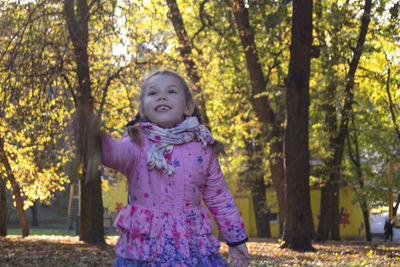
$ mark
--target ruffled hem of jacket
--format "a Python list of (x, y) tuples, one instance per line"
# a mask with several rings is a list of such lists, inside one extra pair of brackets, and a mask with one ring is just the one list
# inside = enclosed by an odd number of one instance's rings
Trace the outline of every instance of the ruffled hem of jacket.
[(131, 204), (124, 207), (119, 213), (113, 225), (120, 230), (121, 235), (115, 248), (116, 254), (123, 258), (150, 262), (157, 261), (160, 255), (168, 254), (175, 257), (186, 258), (190, 257), (190, 251), (196, 250), (201, 255), (207, 256), (216, 254), (219, 250), (219, 241), (212, 232), (212, 222), (207, 210), (203, 207), (189, 209), (174, 214), (151, 209), (138, 205)]

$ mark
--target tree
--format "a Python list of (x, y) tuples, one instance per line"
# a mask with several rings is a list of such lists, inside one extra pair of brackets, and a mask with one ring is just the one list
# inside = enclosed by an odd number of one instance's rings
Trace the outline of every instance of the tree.
[[(365, 0), (364, 11), (361, 21), (359, 34), (356, 46), (353, 49), (353, 56), (349, 65), (348, 73), (346, 75), (346, 82), (344, 92), (344, 103), (340, 113), (341, 120), (338, 126), (336, 122), (336, 115), (334, 105), (332, 101), (328, 103), (327, 116), (327, 126), (330, 138), (329, 141), (329, 152), (328, 157), (324, 160), (326, 165), (328, 180), (321, 190), (321, 201), (320, 218), (317, 231), (316, 239), (322, 241), (330, 239), (339, 240), (339, 189), (340, 169), (344, 151), (346, 137), (348, 133), (348, 126), (351, 115), (354, 95), (355, 75), (363, 50), (364, 45), (370, 20), (370, 16), (372, 0)], [(331, 99), (335, 97), (335, 86), (328, 86), (326, 89), (330, 91)]]
[[(56, 145), (58, 139), (52, 137), (64, 129), (57, 116), (63, 113), (55, 114), (50, 111), (59, 103), (58, 92), (55, 87), (59, 66), (54, 60), (54, 51), (59, 47), (57, 43), (44, 39), (44, 35), (50, 38), (59, 33), (57, 27), (52, 24), (55, 13), (49, 2), (40, 1), (36, 3), (29, 3), (21, 5), (14, 3), (5, 4), (2, 8), (1, 13), (7, 16), (1, 16), (1, 37), (0, 76), (2, 86), (0, 92), (1, 101), (0, 112), (0, 134), (2, 174), (4, 174), (13, 190), (23, 236), (29, 235), (29, 229), (24, 211), (36, 200), (46, 201), (51, 198), (56, 190), (62, 190), (62, 185), (65, 181), (65, 177), (61, 169), (62, 161), (57, 158), (63, 153), (62, 149), (50, 154), (48, 149)], [(3, 187), (7, 185), (3, 179)], [(5, 205), (4, 198), (1, 205)], [(4, 218), (0, 223), (5, 223)]]
[(286, 124), (284, 144), (286, 184), (286, 211), (283, 237), (284, 243), (283, 247), (287, 247), (296, 250), (308, 251), (313, 249), (311, 242), (314, 234), (314, 227), (311, 210), (310, 199), (309, 176), (309, 142), (308, 137), (309, 109), (309, 87), (310, 65), (312, 46), (312, 0), (294, 0), (292, 14), (292, 32), (290, 52), (290, 61), (288, 74), (286, 82), (287, 86), (286, 103)]
[[(358, 197), (358, 201), (360, 204), (364, 220), (366, 237), (366, 241), (372, 241), (372, 237), (370, 227), (369, 216), (369, 212), (367, 200), (366, 196), (363, 191), (364, 189), (364, 183), (362, 170), (361, 165), (361, 160), (358, 136), (359, 135), (358, 130), (355, 125), (355, 116), (353, 112), (352, 117), (352, 128), (347, 137), (348, 148), (348, 152), (350, 156), (350, 158), (354, 165), (356, 173), (356, 178), (360, 191), (361, 191)], [(353, 143), (354, 147), (354, 152), (350, 144)]]
[[(248, 170), (250, 173), (245, 172), (241, 175), (248, 177), (247, 180), (251, 190), (253, 198), (254, 207), (256, 214), (256, 221), (258, 236), (263, 237), (270, 237), (270, 230), (269, 226), (268, 215), (265, 209), (266, 202), (264, 178), (263, 176), (264, 172), (263, 168), (261, 168), (262, 162), (262, 146), (257, 142), (257, 148), (248, 145), (246, 151), (251, 155), (248, 155)], [(209, 120), (206, 111), (206, 106), (203, 92), (201, 88), (199, 75), (197, 71), (197, 67), (193, 59), (192, 49), (193, 50), (192, 44), (193, 40), (187, 35), (180, 11), (175, 0), (168, 0), (169, 13), (169, 18), (173, 25), (180, 45), (179, 50), (188, 76), (192, 84), (194, 85), (193, 90), (201, 109), (202, 116), (205, 120), (205, 124), (209, 126)], [(200, 14), (204, 16), (204, 7), (206, 0), (200, 4)], [(205, 27), (201, 27), (196, 33), (197, 36)], [(252, 171), (257, 170), (259, 171), (253, 173)], [(254, 176), (250, 174), (257, 174)]]
[(6, 187), (6, 179), (3, 177), (1, 177), (0, 180), (0, 236), (6, 236), (7, 234), (7, 206)]
[(179, 51), (183, 61), (187, 75), (193, 86), (192, 91), (196, 100), (200, 107), (200, 112), (205, 125), (209, 126), (209, 120), (206, 111), (206, 105), (203, 92), (201, 87), (200, 78), (197, 69), (197, 67), (194, 61), (192, 53), (192, 46), (189, 38), (185, 29), (185, 26), (178, 6), (175, 0), (166, 0), (169, 8), (168, 16), (173, 25), (178, 41), (180, 45)]
[[(257, 51), (255, 42), (254, 29), (250, 26), (248, 9), (245, 6), (244, 1), (231, 1), (232, 9), (246, 59), (248, 73), (252, 89), (251, 94), (250, 101), (259, 121), (263, 124), (262, 133), (266, 136), (266, 140), (269, 144), (270, 148), (268, 157), (271, 171), (271, 175), (278, 199), (280, 214), (280, 218), (284, 218), (283, 212), (286, 208), (285, 202), (284, 179), (283, 156), (282, 135), (281, 122), (271, 107), (268, 97), (264, 94), (266, 87), (266, 81)], [(260, 187), (261, 183), (255, 186)]]
[(30, 233), (29, 228), (26, 217), (23, 207), (24, 207), (23, 202), (21, 195), (21, 191), (20, 187), (17, 182), (15, 176), (13, 172), (7, 155), (5, 151), (4, 144), (4, 140), (1, 136), (0, 139), (0, 158), (6, 170), (7, 176), (12, 186), (17, 208), (18, 213), (22, 230), (22, 236), (25, 237), (29, 235)]
[(247, 159), (246, 163), (246, 167), (241, 174), (246, 178), (244, 182), (251, 191), (255, 216), (257, 231), (257, 237), (271, 237), (270, 224), (269, 219), (270, 221), (271, 214), (267, 209), (268, 205), (266, 197), (266, 187), (264, 179), (264, 176), (266, 172), (264, 166), (263, 162), (265, 154), (264, 149), (264, 143), (261, 134), (257, 134), (256, 138), (252, 138), (251, 142), (246, 142), (246, 148), (245, 152)]
[[(399, 136), (396, 124), (399, 115), (398, 104), (395, 97), (398, 92), (399, 77), (398, 62), (395, 55), (399, 45), (398, 35), (399, 31), (399, 14), (398, 10), (400, 3), (381, 1), (372, 14), (369, 33), (365, 47), (366, 54), (361, 58), (357, 74), (363, 79), (358, 79), (359, 94), (355, 95), (356, 111), (355, 124), (353, 132), (357, 129), (361, 158), (362, 158), (361, 167), (363, 174), (364, 188), (361, 192), (368, 200), (368, 204), (372, 207), (379, 205), (387, 205), (387, 192), (383, 191), (382, 187), (388, 187), (388, 176), (389, 166), (399, 161)], [(399, 188), (398, 170), (393, 171), (393, 188)], [(352, 141), (353, 152), (355, 147)]]
[[(90, 123), (94, 116), (93, 112), (94, 108), (93, 97), (91, 91), (91, 83), (89, 63), (88, 48), (89, 29), (88, 24), (91, 15), (89, 6), (86, 0), (80, 0), (76, 2), (72, 0), (64, 0), (64, 10), (69, 32), (74, 48), (74, 53), (77, 67), (76, 71), (78, 82), (78, 109), (79, 131), (78, 136), (79, 140), (78, 147), (83, 164), (84, 175), (85, 179), (81, 179), (82, 204), (81, 208), (83, 213), (88, 212), (89, 221), (81, 215), (81, 224), (80, 239), (92, 243), (105, 243), (104, 237), (103, 218), (103, 207), (101, 191), (101, 182), (98, 167), (100, 160), (100, 138), (96, 131), (96, 127)], [(86, 231), (88, 226), (89, 232)], [(90, 202), (90, 206), (86, 205)]]

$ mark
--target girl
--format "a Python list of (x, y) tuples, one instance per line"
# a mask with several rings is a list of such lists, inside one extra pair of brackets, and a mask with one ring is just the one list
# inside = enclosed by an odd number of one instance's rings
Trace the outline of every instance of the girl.
[(219, 253), (219, 241), (212, 232), (212, 222), (207, 211), (201, 203), (202, 199), (211, 213), (223, 238), (229, 246), (229, 263), (233, 266), (248, 266), (249, 256), (246, 245), (247, 237), (242, 219), (231, 194), (226, 184), (218, 161), (215, 140), (207, 128), (199, 123), (199, 116), (187, 84), (181, 76), (172, 71), (158, 71), (147, 78), (141, 87), (139, 114), (127, 125), (128, 133), (117, 142), (104, 134), (102, 138), (102, 163), (125, 174), (128, 180), (129, 188), (128, 204), (119, 213), (114, 223), (121, 235), (115, 248), (116, 255), (115, 266), (228, 266)]

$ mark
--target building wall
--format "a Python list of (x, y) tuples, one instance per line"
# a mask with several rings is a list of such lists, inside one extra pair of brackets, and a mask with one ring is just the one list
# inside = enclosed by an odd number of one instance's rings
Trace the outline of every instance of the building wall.
[(117, 213), (123, 207), (127, 204), (128, 191), (128, 187), (125, 176), (119, 175), (116, 181), (109, 183), (105, 183), (108, 185), (102, 185), (103, 191), (103, 205), (105, 209), (105, 214), (110, 214)]
[[(356, 239), (365, 237), (364, 221), (361, 209), (358, 203), (352, 203), (353, 194), (350, 188), (346, 187), (342, 187), (339, 192), (340, 220), (340, 237), (343, 239)], [(235, 194), (235, 200), (242, 216), (249, 236), (255, 237), (257, 236), (257, 232), (253, 207), (250, 194), (243, 194), (238, 197)], [(310, 192), (312, 215), (313, 214), (314, 227), (317, 229), (319, 218), (320, 201), (321, 193), (320, 189), (311, 189)], [(274, 190), (267, 190), (267, 203), (271, 213), (278, 213), (278, 208), (276, 194)], [(271, 236), (274, 238), (279, 238), (279, 219), (271, 222), (270, 223)]]
[[(340, 235), (342, 239), (356, 239), (365, 237), (365, 232), (363, 218), (360, 206), (352, 203), (353, 194), (350, 188), (342, 187), (340, 190)], [(103, 186), (103, 202), (107, 214), (114, 214), (126, 205), (128, 193), (126, 179), (124, 178), (118, 178), (118, 182), (109, 183), (107, 186)], [(234, 193), (236, 203), (244, 221), (245, 226), (249, 236), (252, 237), (257, 237), (257, 231), (253, 206), (251, 195), (249, 193), (242, 192), (238, 193)], [(320, 189), (311, 189), (310, 193), (311, 199), (311, 206), (315, 230), (317, 228), (319, 219), (320, 199), (321, 194)], [(278, 205), (275, 191), (271, 189), (266, 192), (268, 207), (272, 214), (278, 214)], [(272, 238), (279, 238), (279, 220), (278, 215), (276, 220), (270, 222), (270, 227)], [(214, 231), (218, 236), (218, 232), (214, 223)]]

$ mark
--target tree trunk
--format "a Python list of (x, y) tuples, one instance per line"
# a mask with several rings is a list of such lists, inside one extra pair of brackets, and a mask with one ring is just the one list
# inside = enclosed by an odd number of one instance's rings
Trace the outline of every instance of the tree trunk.
[(192, 50), (192, 45), (185, 29), (184, 23), (178, 6), (176, 0), (166, 0), (169, 8), (168, 16), (173, 25), (180, 46), (179, 51), (185, 66), (186, 72), (193, 86), (192, 90), (194, 97), (196, 101), (200, 107), (200, 111), (203, 121), (206, 126), (209, 126), (209, 120), (206, 111), (205, 99), (204, 98), (203, 93), (200, 82), (200, 75), (198, 74), (197, 67), (193, 59)]
[[(362, 177), (361, 160), (359, 151), (358, 138), (358, 130), (355, 124), (355, 117), (353, 112), (352, 117), (353, 133), (352, 137), (354, 146), (354, 153), (350, 142), (351, 137), (350, 133), (347, 138), (349, 156), (355, 167), (357, 175), (357, 181), (359, 186), (362, 191), (364, 187), (364, 182)], [(372, 241), (371, 230), (370, 232), (369, 214), (367, 202), (366, 198), (363, 193), (359, 198), (360, 206), (362, 210), (365, 227), (366, 239), (368, 241)]]
[(371, 242), (372, 240), (372, 236), (370, 226), (369, 215), (369, 211), (367, 207), (367, 203), (365, 199), (360, 203), (360, 204), (362, 208), (363, 217), (365, 226), (366, 240), (366, 241)]
[(29, 235), (30, 233), (28, 224), (26, 216), (23, 208), (24, 204), (21, 196), (20, 189), (20, 188), (17, 181), (16, 180), (4, 148), (4, 138), (0, 136), (0, 155), (1, 161), (3, 164), (5, 168), (7, 176), (11, 184), (13, 191), (15, 199), (17, 212), (19, 217), (21, 229), (22, 229), (22, 236), (25, 237)]
[(317, 230), (316, 241), (321, 242), (328, 240), (340, 240), (339, 229), (340, 222), (339, 213), (339, 189), (338, 178), (336, 174), (332, 174), (330, 178), (330, 182), (326, 185), (321, 188), (320, 218)]
[[(340, 177), (338, 176), (333, 179), (337, 182), (332, 184), (332, 188), (334, 193), (333, 195), (331, 210), (331, 217), (330, 215), (331, 221), (330, 226), (331, 236), (331, 240), (334, 240), (339, 241), (340, 239), (340, 221), (341, 219), (339, 215), (340, 206), (339, 202), (340, 190), (339, 181)], [(339, 173), (335, 173), (335, 175), (339, 175)]]
[(270, 146), (270, 153), (268, 157), (270, 165), (272, 179), (277, 195), (280, 219), (284, 218), (284, 212), (286, 208), (285, 202), (284, 177), (283, 151), (281, 123), (273, 111), (266, 96), (258, 96), (265, 91), (266, 85), (262, 68), (256, 49), (254, 30), (250, 25), (248, 8), (246, 8), (243, 0), (235, 0), (231, 2), (233, 12), (244, 51), (252, 88), (252, 96), (250, 101), (258, 119), (263, 125), (263, 133), (266, 137), (266, 141)]
[[(336, 98), (336, 84), (330, 84), (327, 88), (326, 92), (325, 119), (326, 130), (329, 137), (328, 151), (332, 153), (327, 153), (327, 157), (323, 159), (325, 168), (326, 182), (321, 188), (320, 213), (320, 217), (317, 230), (316, 239), (319, 243), (329, 239), (339, 239), (339, 217), (338, 219), (339, 211), (339, 193), (338, 186), (340, 175), (340, 162), (338, 167), (334, 158), (338, 156), (335, 154), (336, 148), (337, 121), (335, 104)], [(337, 229), (337, 231), (333, 234), (334, 229)]]
[[(355, 75), (362, 52), (370, 20), (370, 16), (372, 1), (370, 0), (365, 0), (364, 12), (361, 21), (360, 31), (356, 46), (354, 49), (354, 55), (350, 63), (349, 70), (346, 76), (345, 95), (344, 105), (341, 114), (341, 120), (338, 132), (337, 134), (330, 143), (331, 148), (334, 152), (333, 159), (329, 161), (327, 168), (329, 171), (329, 181), (326, 186), (333, 186), (324, 192), (331, 195), (325, 197), (326, 200), (331, 201), (330, 206), (332, 208), (324, 208), (322, 207), (328, 203), (322, 203), (324, 197), (321, 197), (321, 218), (318, 227), (317, 235), (316, 239), (323, 242), (327, 236), (322, 233), (322, 229), (330, 229), (331, 239), (340, 240), (339, 231), (339, 220), (336, 220), (339, 216), (335, 214), (339, 212), (339, 186), (340, 170), (344, 149), (344, 145), (348, 132), (348, 125), (352, 109), (354, 93), (354, 85)], [(322, 219), (323, 217), (327, 217), (327, 219)], [(326, 223), (330, 225), (321, 225)]]
[(283, 247), (287, 247), (296, 250), (305, 251), (314, 250), (311, 243), (314, 233), (314, 227), (311, 209), (310, 198), (309, 175), (310, 170), (309, 159), (309, 140), (308, 133), (309, 111), (309, 83), (312, 37), (312, 0), (294, 0), (293, 5), (289, 70), (286, 82), (287, 91), (286, 98), (286, 127), (284, 144), (286, 179), (286, 212), (283, 237), (284, 243)]
[(261, 176), (256, 179), (254, 184), (251, 189), (252, 196), (256, 222), (257, 234), (258, 238), (259, 237), (271, 238), (270, 225), (270, 214), (267, 212), (265, 210), (267, 203), (266, 194), (266, 190), (264, 181), (264, 177)]
[(397, 212), (399, 207), (400, 201), (400, 195), (399, 193), (397, 200), (397, 201), (394, 208), (393, 209), (393, 216), (397, 216)]
[[(77, 73), (79, 88), (79, 102), (78, 106), (79, 116), (79, 136), (78, 149), (80, 153), (86, 175), (84, 183), (81, 179), (81, 187), (82, 193), (89, 194), (85, 196), (81, 195), (82, 199), (90, 202), (90, 218), (85, 217), (89, 215), (81, 208), (81, 237), (84, 241), (88, 237), (87, 242), (95, 244), (99, 243), (104, 245), (103, 211), (103, 207), (101, 195), (101, 185), (100, 176), (98, 172), (99, 154), (99, 147), (95, 147), (98, 143), (98, 136), (95, 136), (96, 133), (91, 124), (93, 116), (93, 98), (91, 94), (91, 88), (89, 62), (87, 48), (88, 50), (88, 23), (90, 16), (90, 12), (87, 0), (78, 0), (76, 10), (78, 14), (75, 14), (74, 0), (64, 0), (64, 10), (71, 39), (74, 47), (74, 51), (77, 68)], [(90, 221), (90, 227), (89, 234), (83, 231), (87, 229), (82, 227), (82, 223)], [(87, 204), (82, 203), (82, 208)]]
[[(371, 233), (370, 224), (369, 211), (366, 197), (363, 194), (361, 198), (359, 201), (363, 216), (365, 228), (366, 237), (366, 241), (370, 242), (371, 240), (372, 242), (372, 237)], [(361, 190), (364, 188), (364, 180), (363, 182), (362, 177), (361, 162), (359, 156), (358, 158), (357, 169), (357, 173), (359, 185)]]
[(283, 226), (285, 215), (286, 209), (286, 205), (285, 178), (283, 156), (283, 146), (282, 141), (278, 141), (274, 140), (270, 145), (270, 152), (268, 156), (271, 174), (272, 181), (276, 191), (279, 209), (279, 225), (280, 237), (283, 233)]
[[(90, 182), (89, 186), (88, 186), (91, 190), (90, 194), (91, 212), (91, 218), (90, 220), (91, 224), (89, 236), (89, 243), (96, 244), (100, 244), (105, 243), (104, 234), (104, 224), (103, 217), (104, 211), (102, 197), (100, 172), (98, 170), (96, 179), (89, 180)], [(93, 205), (98, 205), (98, 207), (94, 207)]]
[(38, 218), (38, 211), (37, 207), (38, 205), (38, 201), (35, 201), (32, 207), (31, 206), (32, 220), (32, 226), (37, 226), (39, 225)]
[(327, 190), (330, 190), (330, 187), (324, 186), (322, 187), (321, 188), (321, 193), (320, 208), (319, 221), (316, 236), (316, 241), (318, 242), (322, 242), (326, 240), (329, 240), (330, 236), (330, 232), (328, 219), (329, 219), (327, 215), (330, 214), (326, 211), (329, 209), (329, 204), (332, 201), (328, 199), (332, 194)]
[(90, 238), (91, 216), (90, 194), (89, 190), (88, 185), (85, 181), (85, 171), (80, 180), (80, 190), (81, 194), (80, 197), (80, 207), (79, 228), (79, 236), (81, 241), (89, 242)]
[(257, 234), (258, 237), (271, 237), (269, 219), (270, 215), (267, 211), (266, 187), (264, 180), (265, 172), (262, 167), (264, 155), (263, 151), (264, 149), (261, 144), (263, 145), (262, 136), (258, 135), (254, 141), (250, 142), (246, 142), (247, 166), (243, 175), (246, 177), (246, 181), (250, 186), (251, 191), (256, 222)]
[(7, 195), (6, 186), (6, 180), (4, 177), (0, 177), (0, 236), (6, 236), (7, 234), (7, 198), (6, 193)]

